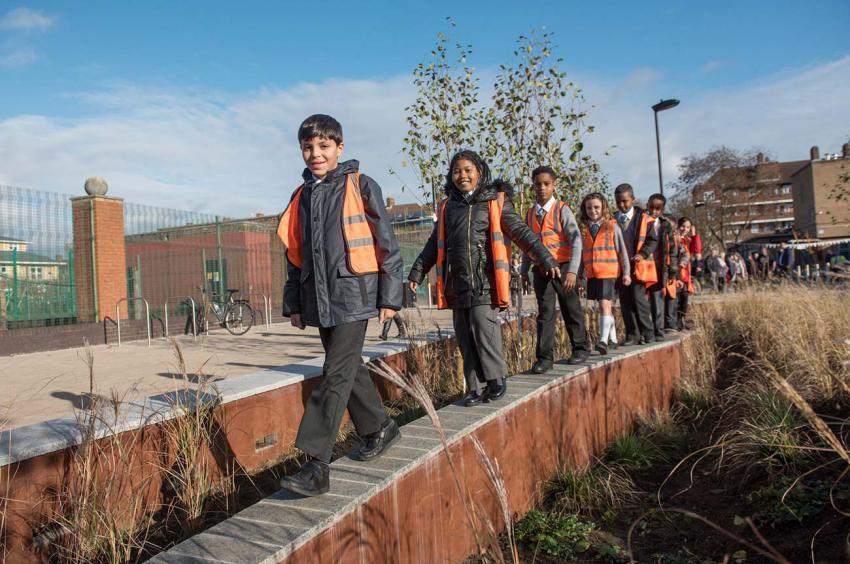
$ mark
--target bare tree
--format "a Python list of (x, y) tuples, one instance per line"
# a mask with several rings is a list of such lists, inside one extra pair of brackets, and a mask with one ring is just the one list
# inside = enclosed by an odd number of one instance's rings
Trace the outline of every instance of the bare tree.
[(690, 216), (702, 233), (706, 244), (719, 246), (725, 252), (728, 242), (738, 245), (743, 234), (749, 232), (753, 219), (758, 215), (754, 204), (764, 193), (764, 187), (759, 185), (756, 166), (759, 152), (756, 148), (744, 152), (727, 146), (719, 146), (701, 154), (692, 154), (686, 157), (679, 166), (680, 175), (676, 184), (671, 208), (678, 214)]

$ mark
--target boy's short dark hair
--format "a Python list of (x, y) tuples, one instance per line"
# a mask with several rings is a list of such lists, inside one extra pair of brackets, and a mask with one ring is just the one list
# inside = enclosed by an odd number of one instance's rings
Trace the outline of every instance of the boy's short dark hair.
[(545, 165), (537, 167), (533, 170), (531, 176), (533, 182), (537, 175), (545, 173), (550, 175), (554, 179), (552, 180), (557, 180), (557, 176), (554, 170), (550, 166)]
[(634, 196), (634, 189), (630, 184), (626, 183), (622, 183), (615, 188), (615, 197), (619, 195), (624, 193), (628, 193)]
[(667, 200), (665, 196), (659, 193), (654, 193), (648, 198), (647, 202), (650, 202), (654, 200), (659, 200), (662, 202), (662, 206), (666, 206), (666, 204)]
[(677, 226), (682, 227), (686, 221), (690, 223), (693, 224), (690, 219), (686, 216), (685, 216), (678, 218)]
[(342, 126), (338, 121), (329, 115), (321, 114), (314, 114), (305, 119), (300, 126), (298, 132), (298, 139), (299, 143), (318, 137), (333, 140), (338, 144), (342, 144), (343, 140)]

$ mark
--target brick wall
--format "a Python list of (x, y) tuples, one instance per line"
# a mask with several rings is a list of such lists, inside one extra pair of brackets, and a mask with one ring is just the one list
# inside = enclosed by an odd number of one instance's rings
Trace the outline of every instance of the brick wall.
[[(116, 305), (119, 300), (126, 297), (126, 283), (123, 203), (122, 199), (97, 196), (72, 198), (72, 208), (75, 261), (75, 277), (77, 292), (78, 318), (84, 321), (100, 321), (107, 317), (114, 318)], [(97, 294), (97, 312), (95, 312), (92, 262), (94, 262)], [(127, 302), (121, 304), (120, 309), (122, 318), (127, 316)], [(94, 260), (92, 260), (92, 239), (94, 239)], [(92, 212), (94, 216), (94, 228), (93, 233), (91, 217)]]

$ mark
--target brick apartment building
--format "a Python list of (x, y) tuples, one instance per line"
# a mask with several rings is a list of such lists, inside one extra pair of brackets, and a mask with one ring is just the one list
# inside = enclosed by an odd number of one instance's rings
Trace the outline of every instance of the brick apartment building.
[(800, 237), (808, 239), (833, 239), (850, 237), (850, 142), (844, 144), (840, 154), (825, 154), (822, 159), (818, 147), (811, 147), (811, 160), (793, 174), (794, 190), (795, 229), (799, 232)]
[(850, 181), (844, 180), (850, 172), (850, 143), (844, 145), (840, 154), (826, 154), (822, 159), (818, 147), (812, 147), (809, 160), (781, 162), (769, 161), (760, 152), (753, 166), (721, 169), (694, 191), (694, 203), (700, 211), (698, 217), (715, 237), (722, 235), (724, 244), (728, 246), (750, 242), (768, 242), (804, 238), (834, 238), (850, 236), (850, 206), (847, 201), (834, 198), (837, 190), (843, 188), (850, 192)]

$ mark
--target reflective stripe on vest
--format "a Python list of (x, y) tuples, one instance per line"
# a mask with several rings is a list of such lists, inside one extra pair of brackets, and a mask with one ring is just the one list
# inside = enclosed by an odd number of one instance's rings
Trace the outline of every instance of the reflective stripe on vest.
[[(368, 223), (362, 196), (360, 190), (360, 173), (346, 174), (345, 189), (341, 216), (346, 254), (347, 266), (352, 273), (359, 275), (378, 272), (378, 266), (371, 229)], [(278, 236), (286, 247), (287, 258), (295, 267), (302, 268), (302, 252), (299, 207), (304, 185), (302, 183), (296, 190), (291, 202), (281, 216), (277, 231)]]
[[(635, 277), (637, 281), (647, 285), (656, 283), (658, 279), (654, 257), (652, 254), (646, 259), (635, 262)], [(641, 215), (641, 220), (639, 228), (636, 249), (636, 253), (640, 252), (644, 246), (650, 225), (653, 221), (645, 211)]]
[[(501, 227), (501, 218), (505, 196), (503, 192), (499, 192), (497, 198), (489, 201), (489, 214), (491, 249), (494, 268), (494, 278), (497, 306), (501, 308), (510, 307), (510, 265), (508, 257), (509, 253)], [(445, 210), (449, 199), (444, 199), (439, 203), (438, 224), (437, 257), (436, 267), (437, 275), (437, 304), (439, 309), (446, 309), (448, 306), (445, 294), (445, 268), (446, 264), (445, 241)]]
[(617, 279), (620, 273), (615, 236), (616, 220), (609, 220), (601, 225), (595, 237), (591, 235), (589, 227), (585, 228), (583, 235), (582, 259), (587, 278), (610, 279)]
[(562, 206), (567, 205), (556, 200), (549, 213), (545, 213), (543, 224), (541, 227), (538, 220), (534, 205), (529, 209), (526, 218), (526, 223), (538, 237), (558, 263), (565, 263), (571, 261), (571, 245), (567, 235), (564, 231), (560, 222)]

